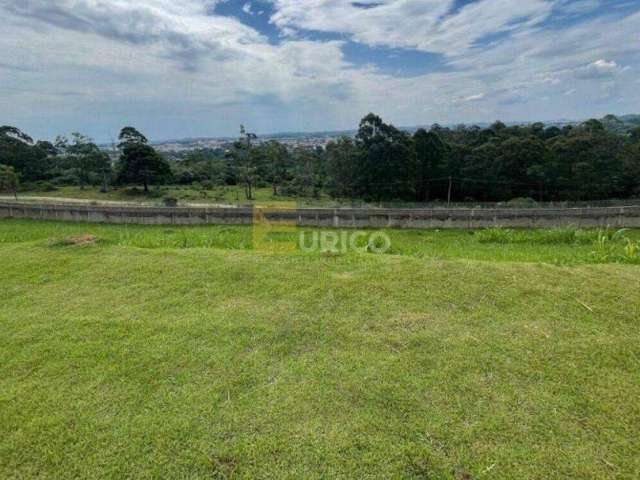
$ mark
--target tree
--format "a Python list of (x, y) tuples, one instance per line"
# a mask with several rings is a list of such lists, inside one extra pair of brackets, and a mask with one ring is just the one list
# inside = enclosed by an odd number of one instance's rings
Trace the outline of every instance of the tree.
[[(509, 137), (500, 144), (498, 154), (494, 160), (495, 164), (494, 170), (497, 174), (499, 182), (497, 185), (502, 193), (502, 198), (507, 200), (519, 197), (525, 197), (542, 196), (544, 177), (540, 177), (541, 172), (540, 165), (545, 159), (545, 143), (536, 136), (527, 136), (525, 137)], [(529, 175), (533, 173), (534, 179)]]
[(169, 163), (152, 147), (144, 143), (127, 143), (122, 148), (119, 163), (119, 179), (124, 182), (135, 183), (143, 183), (145, 193), (149, 191), (149, 185), (158, 183), (171, 178), (172, 174)]
[(132, 144), (147, 144), (148, 142), (147, 138), (141, 133), (133, 127), (128, 126), (123, 128), (120, 133), (118, 138), (119, 140), (118, 148), (122, 150), (126, 146)]
[(102, 191), (106, 193), (107, 185), (107, 178), (111, 171), (111, 163), (108, 155), (104, 152), (88, 137), (77, 132), (71, 133), (71, 139), (64, 136), (59, 136), (56, 141), (55, 149), (59, 154), (61, 163), (71, 170), (78, 181), (81, 189), (84, 189), (87, 184), (98, 178), (102, 179)]
[(6, 165), (0, 165), (0, 191), (7, 191), (12, 192), (16, 200), (18, 199), (17, 195), (17, 191), (19, 183), (18, 175), (15, 171), (13, 167)]
[(15, 127), (7, 126), (2, 126), (0, 129), (0, 164), (12, 166), (24, 181), (35, 181), (45, 178), (50, 166), (47, 152), (37, 145), (35, 145), (31, 137)]
[(437, 132), (442, 131), (442, 127), (438, 130), (433, 130), (429, 132), (423, 129), (417, 130), (413, 137), (416, 161), (415, 168), (415, 181), (416, 201), (420, 202), (424, 202), (430, 199), (432, 180), (446, 175), (445, 162), (447, 148)]
[(291, 161), (289, 153), (286, 146), (276, 141), (271, 141), (264, 147), (266, 160), (266, 174), (267, 180), (272, 184), (272, 192), (274, 196), (279, 196), (279, 187), (289, 179), (291, 166)]
[(414, 186), (411, 179), (415, 159), (411, 136), (389, 124), (385, 124), (378, 115), (369, 114), (361, 120), (356, 140), (356, 144), (362, 151), (358, 189), (364, 196), (378, 201), (408, 198), (413, 194)]
[(622, 162), (624, 185), (624, 192), (623, 196), (627, 197), (640, 196), (640, 142), (636, 143), (631, 143), (625, 146), (624, 150), (622, 152)]
[(330, 195), (336, 198), (355, 198), (357, 194), (356, 189), (359, 182), (358, 178), (360, 167), (360, 151), (352, 139), (347, 137), (343, 137), (335, 141), (330, 142), (326, 148), (326, 167), (328, 179), (328, 187)]
[(165, 181), (172, 177), (171, 168), (167, 160), (158, 153), (152, 146), (148, 145), (148, 140), (143, 134), (133, 127), (127, 126), (122, 129), (118, 137), (119, 141), (118, 147), (120, 151), (120, 156), (118, 164), (118, 179), (122, 182), (143, 183), (145, 193), (149, 191), (149, 185)]
[(28, 135), (16, 127), (10, 126), (0, 126), (0, 136), (2, 136), (25, 144), (32, 145), (34, 142), (32, 138)]
[(255, 134), (247, 132), (244, 126), (241, 124), (240, 131), (241, 136), (239, 140), (234, 143), (233, 147), (227, 154), (231, 161), (235, 176), (240, 183), (244, 186), (245, 192), (245, 197), (248, 201), (253, 199), (253, 188), (259, 178), (259, 173), (260, 161), (262, 157), (260, 152), (254, 149), (252, 143), (257, 137)]
[(224, 185), (227, 181), (228, 173), (223, 151), (218, 149), (202, 148), (186, 152), (178, 156), (170, 162), (176, 181), (182, 184), (191, 184), (196, 181), (201, 182), (208, 187), (215, 185)]
[(123, 146), (119, 164), (120, 179), (132, 183), (143, 183), (145, 193), (149, 191), (149, 185), (157, 183), (171, 177), (171, 170), (167, 161), (154, 150), (151, 146), (144, 144), (131, 143)]
[(287, 186), (287, 195), (303, 197), (311, 197), (318, 198), (324, 186), (325, 178), (322, 157), (319, 151), (310, 148), (298, 147), (293, 151), (293, 162), (292, 177)]
[(555, 138), (549, 146), (550, 158), (556, 167), (554, 176), (559, 184), (559, 197), (578, 200), (597, 199), (605, 199), (618, 196), (623, 189), (621, 151), (623, 143), (621, 137), (604, 129), (598, 120), (590, 120), (579, 127), (572, 129), (565, 135)]

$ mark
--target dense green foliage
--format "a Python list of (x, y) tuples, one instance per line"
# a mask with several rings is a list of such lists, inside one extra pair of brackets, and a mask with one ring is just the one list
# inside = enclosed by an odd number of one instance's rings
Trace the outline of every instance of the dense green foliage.
[(149, 145), (147, 138), (133, 127), (124, 127), (120, 133), (119, 138), (120, 141), (119, 146), (120, 156), (118, 164), (118, 179), (122, 182), (143, 184), (145, 192), (148, 192), (149, 185), (166, 181), (171, 178), (172, 174), (169, 164), (162, 156), (158, 154), (154, 148)]
[(289, 148), (275, 141), (263, 142), (242, 128), (241, 138), (224, 149), (202, 149), (175, 155), (167, 160), (150, 146), (145, 136), (132, 127), (125, 127), (119, 136), (118, 157), (105, 164), (106, 156), (87, 138), (75, 133), (71, 142), (62, 137), (54, 146), (46, 142), (34, 143), (30, 137), (12, 127), (0, 128), (0, 164), (12, 165), (25, 184), (44, 180), (62, 185), (103, 183), (104, 191), (108, 182), (143, 185), (173, 183), (184, 185), (198, 184), (204, 189), (235, 185), (243, 187), (245, 200), (253, 200), (256, 188), (270, 187), (274, 196), (319, 198), (324, 193), (338, 199), (415, 202), (442, 201), (505, 201), (522, 198), (540, 201), (570, 201), (637, 198), (640, 194), (640, 128), (629, 119), (626, 123), (614, 116), (561, 128), (540, 124), (510, 126), (497, 122), (487, 128), (461, 126), (448, 129), (435, 124), (430, 130), (419, 129), (412, 134), (386, 123), (378, 116), (369, 113), (362, 121), (354, 138), (343, 138), (329, 143), (326, 148)]
[(4, 192), (9, 191), (17, 198), (17, 189), (19, 184), (19, 180), (18, 176), (13, 167), (5, 165), (0, 165), (0, 192)]
[[(507, 244), (464, 232), (396, 232), (398, 249), (420, 248), (425, 255), (322, 254), (274, 254), (230, 247), (251, 231), (244, 228), (108, 226), (3, 220), (0, 224), (0, 460), (0, 478), (233, 478), (536, 479), (632, 479), (640, 477), (638, 426), (640, 336), (637, 323), (640, 307), (638, 266), (616, 264), (559, 266), (542, 263), (555, 250), (557, 256), (592, 248), (590, 232), (587, 243), (546, 245), (541, 242), (570, 240), (568, 233), (526, 232), (528, 243)], [(77, 245), (65, 238), (91, 233), (98, 240)]]
[(106, 190), (107, 179), (109, 178), (112, 172), (111, 164), (108, 155), (104, 152), (87, 137), (78, 133), (73, 133), (70, 140), (63, 136), (57, 138), (55, 146), (56, 158), (55, 166), (58, 170), (57, 173), (68, 178), (77, 180), (82, 190), (87, 184), (91, 184), (102, 179), (103, 186), (103, 190)]

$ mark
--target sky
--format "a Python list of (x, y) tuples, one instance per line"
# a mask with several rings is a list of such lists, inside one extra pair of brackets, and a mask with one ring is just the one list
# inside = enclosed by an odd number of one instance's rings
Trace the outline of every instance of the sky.
[(102, 143), (112, 140), (122, 126), (133, 125), (155, 140), (205, 136), (238, 136), (240, 123), (256, 133), (353, 129), (369, 111), (398, 126), (490, 122), (498, 119), (508, 122), (591, 118), (608, 114), (640, 113), (640, 0), (107, 0), (0, 0), (0, 124), (17, 126), (37, 139), (52, 139), (59, 134), (79, 131)]

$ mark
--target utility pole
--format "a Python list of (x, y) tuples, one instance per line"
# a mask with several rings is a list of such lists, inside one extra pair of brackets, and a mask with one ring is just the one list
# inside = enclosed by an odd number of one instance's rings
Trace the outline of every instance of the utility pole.
[(447, 205), (449, 208), (451, 203), (452, 187), (452, 176), (449, 176), (448, 197), (447, 195)]

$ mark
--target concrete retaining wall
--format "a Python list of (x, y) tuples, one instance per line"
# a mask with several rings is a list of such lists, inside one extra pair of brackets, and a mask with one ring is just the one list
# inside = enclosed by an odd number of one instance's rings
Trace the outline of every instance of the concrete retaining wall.
[(63, 204), (35, 204), (1, 201), (0, 206), (0, 218), (33, 219), (122, 224), (183, 225), (209, 224), (228, 225), (250, 225), (264, 221), (272, 223), (312, 227), (368, 228), (463, 229), (486, 228), (491, 226), (534, 228), (571, 226), (588, 227), (640, 228), (640, 206), (624, 207), (541, 209), (436, 209), (430, 210), (412, 209), (274, 209), (232, 208), (183, 208), (75, 205)]

